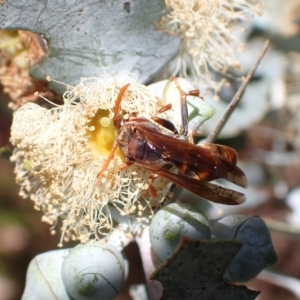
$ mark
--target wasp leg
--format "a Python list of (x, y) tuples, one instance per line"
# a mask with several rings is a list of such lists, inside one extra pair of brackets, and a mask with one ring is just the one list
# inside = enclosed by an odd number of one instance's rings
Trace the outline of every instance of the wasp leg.
[[(98, 187), (100, 186), (104, 173), (107, 169), (109, 165), (110, 161), (111, 161), (118, 146), (118, 142), (117, 138), (116, 138), (113, 144), (112, 149), (103, 166), (102, 167), (102, 168), (98, 175), (97, 182), (98, 183), (96, 183)], [(114, 110), (114, 114), (113, 121), (115, 127), (120, 120), (120, 119), (118, 115), (122, 98), (125, 92), (128, 88), (130, 85), (130, 83), (128, 83), (121, 88), (118, 94)]]
[(156, 198), (157, 196), (157, 192), (154, 186), (153, 185), (153, 181), (160, 175), (156, 174), (151, 174), (148, 179), (148, 182), (149, 190), (153, 198)]
[(175, 134), (178, 134), (178, 132), (176, 128), (173, 123), (168, 120), (158, 117), (157, 115), (167, 111), (173, 108), (171, 103), (167, 103), (169, 104), (165, 105), (158, 110), (154, 116), (152, 116), (152, 120), (153, 120), (160, 125), (171, 131)]
[(118, 166), (118, 168), (110, 172), (107, 177), (108, 177), (108, 180), (111, 180), (112, 176), (118, 172), (125, 169), (135, 163), (132, 161), (128, 161), (126, 162), (125, 162)]
[[(153, 198), (156, 198), (157, 196), (157, 192), (154, 186), (153, 185), (154, 180), (158, 177), (161, 176), (156, 173), (154, 173), (149, 176), (148, 181), (149, 190)], [(157, 171), (164, 169), (164, 170), (168, 170), (172, 169), (173, 165), (169, 164), (167, 164), (163, 166), (156, 170)]]
[(177, 129), (176, 128), (173, 123), (168, 120), (162, 118), (156, 117), (158, 116), (153, 116), (152, 119), (153, 120), (160, 125), (164, 127), (172, 132), (177, 135), (178, 133)]
[(98, 187), (100, 186), (103, 176), (104, 173), (107, 169), (111, 160), (113, 157), (116, 150), (118, 146), (118, 141), (116, 138), (112, 147), (112, 149), (104, 164), (103, 165), (101, 170), (99, 174), (98, 173), (97, 183), (96, 183)]
[(187, 96), (191, 96), (200, 97), (200, 92), (198, 89), (189, 91), (187, 92), (183, 91), (183, 90), (180, 85), (177, 77), (173, 76), (170, 80), (174, 81), (175, 84), (179, 92), (181, 97), (180, 102), (181, 100), (181, 112), (182, 124), (183, 130), (182, 135), (187, 136), (188, 134), (188, 115), (187, 102), (186, 98)]

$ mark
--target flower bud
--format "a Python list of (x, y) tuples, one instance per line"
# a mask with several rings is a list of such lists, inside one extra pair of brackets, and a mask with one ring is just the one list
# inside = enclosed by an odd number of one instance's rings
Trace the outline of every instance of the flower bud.
[(183, 203), (173, 203), (166, 206), (157, 212), (153, 218), (150, 225), (150, 240), (154, 251), (161, 260), (165, 260), (171, 256), (183, 236), (185, 236), (196, 239), (210, 239), (210, 232), (209, 223), (204, 213), (196, 207)]
[(72, 298), (78, 300), (96, 299), (109, 300), (115, 299), (122, 288), (128, 272), (128, 266), (121, 253), (113, 246), (109, 244), (91, 244), (81, 245), (74, 248), (64, 260), (62, 268), (62, 278), (66, 289)]
[(61, 268), (64, 259), (68, 253), (70, 249), (62, 249), (58, 250), (51, 251), (37, 255), (30, 263), (27, 272), (26, 280), (26, 284), (24, 292), (22, 296), (22, 300), (30, 299), (31, 300), (39, 300), (41, 299), (54, 300), (58, 299), (63, 300), (69, 300), (70, 298), (68, 295), (63, 283), (61, 273)]

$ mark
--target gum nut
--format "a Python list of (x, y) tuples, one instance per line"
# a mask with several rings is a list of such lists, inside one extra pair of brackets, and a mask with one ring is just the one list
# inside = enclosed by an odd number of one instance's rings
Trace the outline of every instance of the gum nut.
[(63, 262), (65, 258), (68, 254), (70, 250), (68, 249), (62, 249), (58, 250), (51, 251), (37, 255), (30, 263), (27, 272), (25, 289), (21, 300), (41, 300), (39, 299), (56, 300), (58, 299), (63, 300), (70, 300), (70, 297), (68, 295), (63, 283), (61, 273), (61, 269)]
[(231, 282), (244, 282), (252, 279), (260, 273), (265, 268), (277, 262), (277, 255), (273, 246), (270, 233), (266, 225), (263, 220), (256, 216), (236, 215), (227, 216), (217, 221), (211, 222), (212, 239), (232, 239), (240, 241), (244, 243), (242, 247), (231, 263), (224, 276), (224, 280)]
[(72, 298), (78, 300), (95, 299), (107, 300), (114, 299), (120, 291), (128, 274), (128, 263), (117, 249), (113, 245), (106, 243), (108, 244), (88, 243), (90, 244), (80, 245), (74, 248), (64, 260), (62, 268), (62, 277), (67, 291)]
[(157, 256), (162, 260), (168, 259), (173, 253), (182, 237), (184, 236), (196, 239), (210, 239), (210, 232), (209, 223), (204, 213), (199, 209), (191, 205), (184, 203), (172, 203), (172, 204), (165, 206), (156, 213), (153, 218), (150, 225), (150, 241), (153, 249)]

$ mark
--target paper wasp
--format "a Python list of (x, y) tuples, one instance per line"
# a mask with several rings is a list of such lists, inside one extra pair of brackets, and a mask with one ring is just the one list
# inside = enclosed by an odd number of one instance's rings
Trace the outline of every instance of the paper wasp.
[[(149, 189), (153, 197), (156, 197), (156, 191), (152, 184), (156, 177), (160, 176), (193, 193), (208, 200), (218, 203), (233, 205), (242, 203), (246, 198), (242, 193), (208, 182), (219, 178), (223, 178), (245, 188), (247, 184), (246, 177), (241, 169), (236, 166), (237, 158), (237, 152), (229, 147), (210, 143), (196, 145), (188, 141), (188, 119), (187, 102), (186, 97), (189, 95), (199, 96), (199, 90), (191, 91), (186, 93), (180, 87), (176, 77), (170, 80), (174, 80), (181, 96), (181, 115), (182, 119), (183, 133), (179, 134), (173, 123), (165, 119), (158, 117), (157, 114), (164, 112), (172, 108), (171, 103), (161, 107), (151, 121), (146, 118), (132, 115), (125, 119), (123, 115), (119, 113), (121, 101), (130, 84), (123, 85), (118, 94), (114, 110), (113, 123), (117, 130), (117, 136), (115, 140), (111, 151), (98, 176), (97, 185), (100, 185), (105, 171), (118, 146), (121, 150), (127, 159), (114, 173), (131, 165), (135, 164), (152, 172), (148, 179)], [(168, 129), (164, 131), (160, 126)]]

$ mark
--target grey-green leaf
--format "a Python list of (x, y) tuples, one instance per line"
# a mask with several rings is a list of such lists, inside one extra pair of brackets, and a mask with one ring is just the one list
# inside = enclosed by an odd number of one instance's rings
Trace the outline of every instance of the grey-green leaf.
[[(146, 82), (152, 77), (176, 54), (180, 42), (179, 38), (166, 33), (155, 31), (155, 22), (160, 19), (166, 8), (164, 1), (158, 0), (149, 1), (145, 0), (131, 1), (100, 1), (96, 0), (82, 1), (52, 1), (22, 0), (16, 1), (10, 0), (0, 6), (0, 29), (18, 29), (29, 30), (43, 35), (48, 42), (49, 50), (47, 57), (42, 61), (31, 68), (31, 74), (35, 77), (44, 79), (46, 75), (72, 85), (76, 84), (81, 77), (99, 76), (104, 73), (115, 74), (121, 71), (126, 71), (138, 74), (140, 82)], [(57, 84), (54, 89), (61, 90)]]

